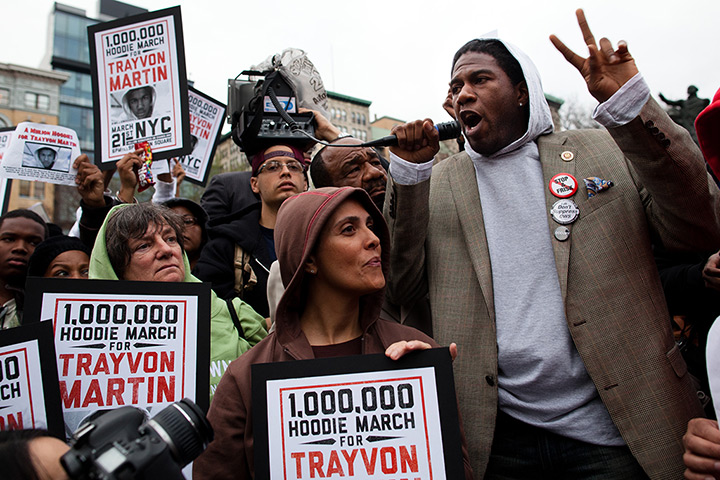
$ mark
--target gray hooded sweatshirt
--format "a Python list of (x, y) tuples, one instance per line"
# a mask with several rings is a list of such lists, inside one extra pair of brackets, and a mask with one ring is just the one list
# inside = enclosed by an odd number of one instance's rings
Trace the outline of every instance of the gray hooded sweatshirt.
[(478, 155), (467, 142), (466, 149), (475, 167), (492, 270), (498, 349), (498, 365), (499, 409), (522, 421), (567, 437), (599, 445), (625, 445), (589, 376), (569, 333), (552, 247), (545, 203), (545, 186), (536, 138), (553, 130), (552, 118), (536, 67), (524, 53), (509, 44), (504, 43), (520, 64), (528, 87), (530, 114), (527, 131), (522, 137), (490, 156)]

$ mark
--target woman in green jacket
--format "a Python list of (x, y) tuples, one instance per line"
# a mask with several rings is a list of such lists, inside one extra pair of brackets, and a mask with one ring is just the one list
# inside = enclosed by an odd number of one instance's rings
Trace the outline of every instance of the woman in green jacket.
[[(89, 279), (181, 282), (201, 282), (190, 273), (190, 266), (182, 244), (183, 222), (179, 215), (168, 208), (148, 203), (138, 204), (122, 204), (111, 209), (98, 233), (90, 260)], [(230, 362), (248, 350), (267, 335), (265, 320), (248, 305), (237, 298), (230, 302), (219, 299), (211, 290), (210, 359), (210, 384), (211, 400), (222, 375)], [(234, 326), (233, 312), (241, 325), (242, 333)]]

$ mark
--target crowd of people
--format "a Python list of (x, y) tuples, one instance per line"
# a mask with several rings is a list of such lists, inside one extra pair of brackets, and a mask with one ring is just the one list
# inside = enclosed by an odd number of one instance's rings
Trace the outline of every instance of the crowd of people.
[[(498, 39), (472, 40), (456, 51), (445, 108), (463, 127), (465, 151), (438, 163), (439, 137), (430, 120), (418, 120), (394, 128), (398, 141), (387, 158), (341, 131), (316, 112), (316, 135), (326, 143), (313, 155), (291, 143), (277, 143), (251, 156), (251, 171), (222, 174), (212, 179), (200, 203), (174, 196), (179, 170), (160, 177), (152, 203), (135, 202), (140, 151), (128, 153), (116, 165), (122, 188), (114, 195), (107, 189), (110, 177), (83, 155), (75, 160), (81, 207), (75, 236), (65, 236), (32, 212), (20, 209), (0, 216), (0, 324), (4, 330), (23, 324), (23, 290), (26, 276), (211, 283), (210, 361), (219, 367), (210, 379), (211, 402), (208, 414), (216, 438), (194, 463), (194, 479), (253, 478), (255, 469), (250, 370), (253, 364), (384, 352), (391, 359), (445, 344), (453, 355), (466, 478), (511, 479), (536, 478), (631, 479), (720, 478), (720, 433), (708, 395), (708, 381), (702, 351), (709, 327), (720, 312), (720, 194), (712, 170), (717, 160), (720, 125), (720, 95), (698, 118), (698, 145), (656, 104), (625, 43), (594, 38), (581, 9), (577, 17), (588, 51), (587, 57), (576, 54), (554, 35), (550, 41), (582, 76), (598, 105), (593, 116), (606, 129), (555, 132), (537, 69), (522, 51)], [(63, 451), (36, 432), (0, 442), (0, 458), (31, 457), (39, 478), (55, 478), (44, 456)], [(140, 91), (126, 103), (138, 119), (152, 105), (153, 95)]]

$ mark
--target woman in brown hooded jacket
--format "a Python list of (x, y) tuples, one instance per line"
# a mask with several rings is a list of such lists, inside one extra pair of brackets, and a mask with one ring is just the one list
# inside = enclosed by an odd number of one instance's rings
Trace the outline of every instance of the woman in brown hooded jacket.
[[(364, 190), (355, 187), (317, 189), (286, 199), (279, 211), (275, 231), (276, 248), (283, 284), (287, 287), (277, 307), (275, 331), (229, 366), (218, 387), (207, 417), (215, 430), (215, 440), (195, 462), (192, 476), (196, 479), (254, 479), (251, 371), (252, 364), (360, 354), (384, 353), (394, 360), (412, 350), (437, 347), (433, 340), (414, 328), (379, 319), (389, 261), (390, 245), (388, 229), (381, 213)], [(465, 453), (467, 478), (472, 478)]]

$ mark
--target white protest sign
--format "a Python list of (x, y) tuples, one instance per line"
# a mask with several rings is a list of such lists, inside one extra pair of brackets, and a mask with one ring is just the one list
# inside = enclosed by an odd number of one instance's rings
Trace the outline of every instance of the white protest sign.
[(720, 413), (720, 323), (716, 318), (708, 333), (706, 348), (706, 356), (707, 370), (711, 396), (713, 400), (716, 416)]
[(181, 154), (190, 149), (183, 141), (189, 138), (187, 87), (180, 7), (142, 14), (88, 27), (92, 70), (95, 120), (96, 163), (101, 166), (114, 163), (127, 153), (135, 150), (135, 144), (147, 141), (151, 145), (154, 157), (167, 158)]
[(51, 325), (34, 323), (0, 331), (0, 431), (37, 428), (46, 429), (57, 435), (64, 433), (59, 397), (58, 380), (55, 361), (55, 352), (52, 337)]
[(44, 397), (38, 341), (33, 340), (0, 348), (0, 430), (39, 428), (45, 429), (49, 426), (45, 412)]
[(186, 175), (185, 179), (192, 183), (202, 185), (206, 184), (214, 153), (217, 139), (225, 116), (225, 105), (195, 89), (190, 86), (189, 91), (190, 125), (192, 153), (178, 158), (178, 162), (182, 165)]
[(65, 185), (75, 186), (75, 178), (77, 170), (72, 168), (73, 161), (81, 154), (77, 135), (75, 131), (61, 126), (23, 122), (18, 125), (13, 133), (0, 165), (0, 173), (3, 177)]
[(50, 320), (53, 326), (61, 400), (67, 431), (75, 431), (82, 420), (95, 411), (127, 405), (138, 407), (149, 413), (187, 397), (202, 405), (207, 405), (209, 364), (209, 321), (199, 319), (209, 314), (209, 286), (198, 283), (179, 283), (167, 294), (159, 293), (167, 289), (165, 284), (157, 282), (138, 282), (66, 280), (31, 278), (28, 283), (32, 305), (25, 306), (29, 321)]
[(267, 382), (270, 479), (298, 479), (334, 476), (372, 480), (385, 480), (391, 477), (446, 479), (437, 392), (434, 368), (427, 367), (398, 371), (383, 371), (318, 377), (271, 380)]

